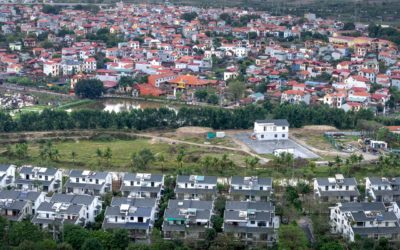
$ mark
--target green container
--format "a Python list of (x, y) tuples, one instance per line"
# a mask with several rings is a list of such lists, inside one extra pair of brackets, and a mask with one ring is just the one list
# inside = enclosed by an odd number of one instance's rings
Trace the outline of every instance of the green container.
[(216, 133), (214, 132), (208, 132), (207, 135), (207, 139), (211, 139), (216, 138)]

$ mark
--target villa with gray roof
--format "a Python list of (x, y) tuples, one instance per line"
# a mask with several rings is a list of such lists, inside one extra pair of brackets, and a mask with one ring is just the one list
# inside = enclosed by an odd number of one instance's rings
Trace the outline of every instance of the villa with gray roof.
[(16, 167), (15, 165), (7, 164), (8, 165), (2, 164), (0, 164), (0, 190), (8, 187), (12, 187), (13, 186), (15, 181)]
[(71, 170), (69, 174), (69, 178), (64, 186), (67, 193), (81, 194), (100, 195), (104, 194), (111, 191), (112, 179), (111, 173), (107, 172), (97, 172), (86, 170)]
[(372, 200), (380, 202), (381, 201), (385, 202), (400, 201), (400, 177), (394, 177), (390, 178), (382, 177), (367, 177), (365, 182), (366, 188), (366, 195), (373, 199)]
[(31, 191), (30, 192), (11, 190), (4, 190), (0, 192), (0, 215), (12, 221), (20, 221), (34, 214), (35, 214), (36, 210), (39, 206), (45, 199), (45, 193), (41, 192), (37, 192)]
[(37, 225), (41, 228), (55, 234), (59, 234), (63, 224), (72, 224), (84, 226), (89, 222), (94, 222), (96, 217), (100, 212), (102, 203), (97, 196), (69, 194), (53, 194), (52, 198), (46, 196), (46, 201), (41, 203), (32, 219), (32, 223)]
[(233, 200), (239, 200), (243, 201), (244, 200), (259, 201), (261, 200), (268, 201), (273, 191), (272, 188), (272, 178), (268, 178), (253, 176), (247, 177), (237, 176), (233, 176), (230, 181), (230, 189), (229, 193)]
[(160, 174), (138, 173), (125, 173), (123, 177), (122, 183), (121, 190), (124, 196), (127, 196), (135, 198), (160, 198), (163, 187), (164, 180), (164, 176)]
[(289, 124), (287, 120), (283, 119), (278, 119), (276, 120), (259, 120), (255, 121), (254, 125), (254, 129), (253, 136), (258, 140), (268, 140), (272, 141), (277, 140), (287, 140), (289, 137)]
[(215, 176), (186, 175), (178, 175), (176, 179), (176, 185), (175, 192), (178, 199), (194, 199), (207, 200), (211, 200), (215, 198), (217, 194), (217, 177)]
[(113, 197), (112, 201), (110, 206), (106, 208), (103, 224), (103, 229), (112, 229), (119, 228), (128, 230), (130, 238), (136, 241), (148, 242), (151, 231), (158, 212), (157, 199), (151, 198), (137, 198), (117, 197)]
[(277, 230), (280, 224), (278, 216), (275, 216), (275, 208), (271, 202), (259, 201), (227, 201), (224, 214), (224, 218), (223, 231), (237, 240), (244, 241), (249, 244), (272, 244), (277, 241)]
[(351, 202), (349, 203), (339, 203), (330, 208), (330, 217), (332, 233), (340, 234), (349, 241), (354, 241), (357, 234), (358, 235), (363, 238), (374, 238), (372, 239), (386, 238), (390, 240), (399, 240), (400, 228), (398, 220), (395, 213), (386, 208), (383, 202), (369, 202), (355, 203)]
[(331, 202), (344, 201), (353, 202), (357, 201), (360, 194), (357, 187), (357, 181), (353, 178), (344, 178), (342, 174), (338, 174), (334, 177), (324, 178), (318, 178), (314, 179), (314, 194), (320, 201), (327, 202)]
[(16, 189), (21, 190), (52, 192), (57, 192), (61, 191), (62, 175), (62, 171), (58, 169), (53, 168), (37, 167), (29, 166), (25, 165), (20, 168), (15, 182)]
[(169, 200), (168, 206), (164, 214), (164, 219), (162, 227), (163, 234), (165, 239), (185, 239), (189, 238), (194, 239), (205, 239), (206, 235), (206, 230), (212, 227), (211, 222), (211, 217), (213, 213), (213, 201), (187, 200)]

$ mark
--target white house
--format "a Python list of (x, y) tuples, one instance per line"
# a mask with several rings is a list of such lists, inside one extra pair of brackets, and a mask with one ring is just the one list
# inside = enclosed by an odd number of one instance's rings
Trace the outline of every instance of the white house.
[(191, 199), (210, 200), (216, 196), (217, 192), (217, 177), (213, 176), (186, 175), (178, 175), (176, 179), (176, 183), (175, 192), (178, 199)]
[(69, 174), (69, 178), (64, 186), (67, 193), (82, 194), (101, 195), (111, 191), (112, 178), (111, 173), (107, 172), (96, 172), (85, 170), (71, 170)]
[(26, 165), (21, 167), (18, 172), (15, 182), (16, 189), (19, 190), (39, 191), (40, 190), (46, 192), (57, 192), (61, 191), (62, 171), (58, 169), (53, 168), (35, 167)]
[(344, 178), (342, 174), (337, 174), (334, 178), (328, 177), (330, 178), (318, 178), (314, 179), (314, 192), (315, 196), (321, 200), (326, 202), (339, 201), (345, 201), (350, 202), (357, 201), (357, 199), (360, 194), (357, 187), (357, 183), (355, 178)]
[(390, 240), (398, 240), (399, 238), (400, 228), (398, 220), (395, 213), (387, 210), (383, 202), (368, 202), (356, 203), (350, 202), (352, 203), (339, 203), (330, 208), (330, 217), (332, 233), (340, 234), (349, 241), (354, 241), (357, 234), (358, 235), (363, 238), (374, 238), (372, 239), (386, 238)]
[(0, 190), (9, 187), (13, 186), (15, 181), (16, 167), (15, 165), (10, 165), (0, 164)]
[(270, 197), (273, 192), (272, 185), (272, 178), (259, 177), (255, 176), (250, 176), (246, 177), (240, 176), (233, 176), (230, 181), (230, 194), (234, 200), (251, 200), (258, 201), (262, 200), (267, 201)]
[(122, 182), (121, 191), (125, 196), (137, 198), (155, 198), (159, 199), (160, 198), (163, 187), (164, 180), (164, 176), (160, 174), (140, 173), (125, 173)]
[(289, 136), (289, 124), (287, 120), (283, 119), (279, 119), (277, 120), (257, 120), (254, 124), (254, 128), (253, 137), (254, 135), (257, 140), (287, 140)]
[(30, 191), (28, 192), (24, 191), (8, 190), (4, 190), (0, 192), (0, 215), (5, 217), (9, 220), (14, 221), (20, 221), (29, 217), (30, 216), (34, 215), (36, 211), (40, 204), (44, 201), (45, 197), (45, 192), (38, 192)]
[(387, 178), (385, 177), (367, 177), (365, 181), (366, 190), (366, 194), (375, 201), (381, 202), (385, 202), (400, 201), (400, 177)]

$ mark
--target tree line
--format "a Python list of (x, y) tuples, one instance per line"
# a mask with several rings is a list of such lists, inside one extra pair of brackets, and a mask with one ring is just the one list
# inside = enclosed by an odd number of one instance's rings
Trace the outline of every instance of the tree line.
[(400, 119), (392, 118), (375, 118), (373, 112), (369, 110), (361, 110), (357, 112), (352, 111), (346, 112), (340, 109), (335, 108), (331, 108), (325, 105), (308, 106), (304, 104), (295, 105), (287, 104), (282, 104), (275, 107), (266, 103), (263, 107), (251, 105), (242, 108), (232, 109), (227, 109), (212, 107), (183, 107), (176, 112), (167, 108), (135, 110), (117, 113), (95, 110), (76, 110), (69, 113), (62, 110), (46, 109), (39, 113), (33, 112), (21, 113), (13, 118), (10, 114), (4, 112), (0, 112), (0, 132), (37, 131), (67, 130), (70, 129), (133, 129), (138, 130), (155, 129), (176, 128), (184, 126), (197, 126), (210, 127), (214, 129), (247, 129), (252, 128), (255, 120), (268, 118), (285, 119), (289, 121), (291, 127), (301, 127), (305, 125), (331, 125), (341, 129), (355, 129), (359, 120), (376, 120), (386, 125), (396, 125), (400, 124)]

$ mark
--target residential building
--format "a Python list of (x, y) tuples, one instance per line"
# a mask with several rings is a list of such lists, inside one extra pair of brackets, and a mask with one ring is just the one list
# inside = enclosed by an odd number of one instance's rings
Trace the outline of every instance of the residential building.
[(57, 192), (61, 191), (62, 171), (54, 168), (36, 167), (25, 165), (19, 169), (17, 177), (15, 181), (15, 185), (17, 190), (41, 191), (48, 192)]
[(169, 200), (168, 206), (165, 211), (164, 216), (164, 221), (162, 227), (163, 234), (165, 239), (185, 239), (189, 238), (197, 240), (198, 239), (206, 239), (206, 230), (212, 227), (211, 223), (211, 219), (213, 208), (213, 201), (187, 200)]
[(213, 176), (186, 175), (178, 175), (176, 179), (176, 185), (175, 192), (178, 199), (194, 199), (207, 200), (211, 200), (216, 197), (217, 191), (217, 177)]
[(355, 178), (345, 178), (340, 174), (336, 174), (335, 177), (323, 178), (318, 178), (314, 179), (314, 194), (320, 201), (327, 202), (345, 201), (350, 202), (356, 202), (360, 194), (357, 187), (357, 183)]
[(101, 195), (111, 191), (112, 178), (111, 173), (107, 172), (97, 172), (85, 170), (71, 170), (69, 174), (69, 178), (64, 186), (67, 193), (82, 194)]
[(119, 228), (128, 230), (130, 238), (136, 241), (148, 241), (157, 213), (157, 200), (152, 198), (135, 198), (117, 197), (113, 197), (110, 206), (106, 208), (103, 224), (103, 230)]
[(8, 190), (0, 191), (0, 215), (5, 217), (9, 220), (14, 221), (20, 221), (27, 218), (35, 213), (40, 204), (44, 201), (46, 195), (42, 192), (38, 192), (30, 191), (28, 192), (24, 191)]
[(373, 200), (379, 202), (385, 202), (400, 201), (400, 177), (394, 177), (390, 178), (382, 177), (367, 177), (365, 182), (366, 194), (368, 196)]
[(254, 126), (253, 138), (254, 137), (258, 140), (287, 140), (289, 137), (289, 124), (287, 120), (283, 119), (280, 119), (276, 120), (259, 120), (255, 121)]
[(160, 174), (140, 173), (125, 173), (122, 180), (121, 192), (126, 196), (137, 198), (155, 198), (159, 199), (161, 195), (161, 191), (163, 190), (164, 176)]
[(339, 203), (330, 208), (330, 217), (332, 233), (340, 234), (351, 242), (354, 241), (357, 235), (363, 238), (374, 238), (372, 239), (386, 238), (390, 240), (399, 240), (400, 228), (398, 220), (394, 212), (392, 211), (388, 211), (383, 202), (370, 202), (354, 203)]
[(254, 176), (248, 177), (237, 176), (233, 176), (230, 181), (230, 190), (229, 192), (232, 199), (237, 200), (259, 201), (263, 200), (264, 201), (268, 201), (270, 197), (273, 192), (272, 185), (272, 178), (266, 178)]
[(5, 189), (13, 186), (15, 181), (16, 170), (16, 166), (15, 165), (5, 164), (0, 164), (0, 190), (3, 189)]
[(227, 201), (224, 214), (224, 218), (223, 231), (234, 239), (245, 242), (249, 244), (256, 244), (261, 243), (272, 244), (277, 241), (277, 230), (279, 227), (279, 217), (275, 215), (275, 208), (271, 202), (259, 201)]

